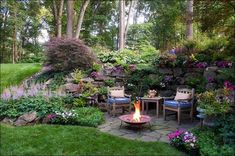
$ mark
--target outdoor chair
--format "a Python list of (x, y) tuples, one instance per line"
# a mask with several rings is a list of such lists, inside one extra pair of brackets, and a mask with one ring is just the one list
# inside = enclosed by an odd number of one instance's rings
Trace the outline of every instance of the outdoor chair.
[(124, 87), (108, 87), (107, 90), (108, 88), (108, 92), (107, 107), (108, 113), (114, 116), (116, 116), (116, 112), (117, 108), (122, 108), (122, 112), (123, 114), (126, 109), (127, 109), (129, 113), (130, 112), (131, 106), (131, 95), (126, 95), (124, 91)]
[(165, 100), (164, 99), (163, 108), (163, 116), (165, 121), (166, 119), (166, 111), (168, 110), (173, 111), (177, 113), (178, 123), (180, 126), (181, 122), (181, 113), (184, 112), (190, 112), (190, 117), (192, 122), (193, 120), (194, 103), (194, 89), (184, 88), (177, 88), (177, 92), (175, 98), (172, 100), (169, 99)]

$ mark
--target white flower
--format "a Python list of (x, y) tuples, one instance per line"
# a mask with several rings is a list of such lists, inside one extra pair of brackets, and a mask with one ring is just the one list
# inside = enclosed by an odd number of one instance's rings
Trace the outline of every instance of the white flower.
[(194, 144), (192, 143), (189, 144), (191, 145), (189, 146), (194, 147)]

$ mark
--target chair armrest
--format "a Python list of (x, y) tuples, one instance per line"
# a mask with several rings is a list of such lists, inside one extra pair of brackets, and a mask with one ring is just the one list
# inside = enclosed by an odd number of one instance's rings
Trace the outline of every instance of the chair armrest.
[(125, 97), (131, 98), (132, 96), (133, 95), (124, 94)]

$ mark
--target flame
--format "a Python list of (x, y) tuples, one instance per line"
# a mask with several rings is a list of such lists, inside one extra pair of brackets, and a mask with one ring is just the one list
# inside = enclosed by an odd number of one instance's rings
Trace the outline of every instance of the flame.
[(133, 115), (133, 120), (137, 122), (139, 122), (141, 117), (140, 112), (140, 101), (137, 101), (134, 105), (135, 109), (135, 113)]

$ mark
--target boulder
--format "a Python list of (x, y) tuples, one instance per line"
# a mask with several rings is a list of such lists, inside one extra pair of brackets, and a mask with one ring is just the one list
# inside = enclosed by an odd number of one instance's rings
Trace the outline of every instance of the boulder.
[(174, 68), (173, 71), (174, 77), (177, 77), (182, 75), (183, 73), (182, 69), (180, 68)]
[(206, 85), (206, 90), (214, 90), (216, 88), (217, 84), (215, 83), (209, 83), (207, 84)]
[(218, 67), (207, 67), (203, 74), (204, 78), (207, 80), (211, 79), (215, 79), (217, 74), (216, 73), (218, 69)]
[(162, 74), (166, 74), (171, 75), (173, 74), (173, 71), (169, 68), (159, 68), (159, 72)]
[(81, 88), (80, 85), (71, 83), (67, 83), (63, 86), (65, 86), (65, 90), (69, 92), (74, 93), (79, 92)]
[(32, 112), (26, 113), (22, 115), (15, 121), (15, 125), (17, 126), (21, 126), (26, 125), (32, 122), (36, 119), (37, 115), (38, 114), (34, 111)]
[(1, 123), (13, 125), (14, 121), (14, 119), (12, 119), (5, 117), (7, 118), (4, 118), (1, 122)]

